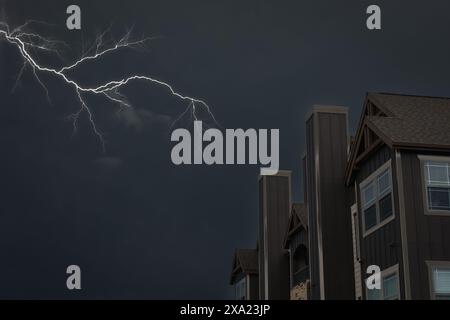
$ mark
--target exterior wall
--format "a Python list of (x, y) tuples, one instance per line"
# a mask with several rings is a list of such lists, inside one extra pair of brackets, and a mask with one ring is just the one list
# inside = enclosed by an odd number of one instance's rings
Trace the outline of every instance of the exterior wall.
[[(235, 276), (233, 280), (232, 287), (233, 285), (233, 298), (234, 300), (238, 300), (236, 292), (237, 290), (236, 286), (242, 279), (247, 277), (247, 275), (245, 273), (241, 272)], [(246, 286), (248, 289), (248, 281), (246, 278)], [(247, 290), (245, 291), (247, 292)], [(247, 293), (245, 294), (247, 295)]]
[(307, 153), (306, 160), (308, 172), (307, 183), (310, 244), (311, 299), (354, 299), (354, 283), (351, 229), (351, 217), (348, 213), (348, 192), (344, 184), (344, 177), (347, 158), (348, 137), (347, 132), (347, 109), (340, 107), (315, 107), (311, 116), (307, 121)]
[(232, 283), (234, 292), (234, 297), (236, 300), (236, 284), (245, 277), (246, 290), (245, 293), (245, 299), (248, 300), (258, 300), (259, 296), (259, 283), (258, 274), (248, 273), (241, 272), (240, 274), (236, 275), (235, 279), (234, 277), (234, 282)]
[(310, 300), (309, 297), (309, 280), (307, 280), (307, 281), (295, 286), (291, 289), (291, 294), (290, 299), (293, 300)]
[(357, 205), (356, 204), (351, 207), (352, 229), (353, 258), (354, 266), (355, 292), (355, 299), (359, 300), (363, 298), (362, 287), (362, 280), (361, 267), (360, 258), (359, 237), (359, 233), (360, 235), (359, 229)]
[(289, 274), (289, 259), (283, 248), (284, 235), (288, 226), (288, 222), (291, 205), (291, 181), (290, 172), (283, 172), (279, 171), (278, 175), (268, 176), (262, 176), (260, 179), (260, 203), (259, 250), (260, 254), (259, 258), (260, 296), (261, 299), (289, 299), (289, 291), (290, 287)]
[(312, 117), (306, 121), (306, 156), (305, 160), (306, 164), (306, 183), (305, 187), (308, 201), (307, 205), (309, 224), (309, 248), (310, 280), (310, 295), (312, 300), (316, 300), (320, 299), (320, 278), (318, 245), (317, 222), (316, 210), (317, 206), (316, 195), (316, 179), (315, 175), (316, 169), (316, 164), (314, 160), (315, 149), (314, 138), (314, 121)]
[[(386, 146), (382, 146), (376, 153), (366, 160), (359, 164), (359, 170), (356, 175), (356, 185), (358, 209), (359, 214), (358, 217), (360, 235), (359, 239), (360, 243), (361, 267), (361, 282), (364, 283), (367, 267), (371, 265), (378, 265), (383, 270), (399, 263), (399, 274), (400, 296), (404, 298), (404, 288), (402, 268), (402, 253), (401, 238), (399, 218), (399, 207), (397, 189), (397, 182), (395, 168), (395, 162), (391, 161), (392, 183), (393, 207), (395, 218), (378, 229), (365, 236), (364, 235), (363, 215), (361, 205), (361, 195), (359, 185), (362, 182), (384, 164), (392, 159), (393, 151)], [(363, 295), (365, 299), (365, 286), (363, 286)]]
[(248, 278), (248, 285), (247, 283), (248, 288), (248, 292), (247, 297), (248, 300), (257, 300), (259, 297), (259, 282), (258, 275), (254, 274), (249, 274), (247, 280)]
[[(296, 270), (294, 270), (294, 261), (293, 256), (297, 248), (304, 246), (308, 251), (308, 236), (306, 231), (304, 228), (300, 228), (299, 231), (294, 234), (289, 244), (290, 260), (291, 268), (291, 288), (308, 279), (309, 279), (309, 266), (307, 266), (301, 274), (295, 275)], [(309, 256), (308, 259), (309, 261)]]
[(258, 266), (259, 280), (258, 278), (259, 286), (258, 284), (259, 290), (259, 299), (264, 300), (266, 296), (265, 279), (266, 269), (264, 261), (264, 247), (265, 249), (263, 238), (264, 240), (264, 220), (265, 200), (264, 193), (266, 192), (264, 183), (261, 178), (259, 182), (259, 223), (258, 238), (259, 236), (258, 243)]
[[(411, 295), (411, 299), (430, 299), (430, 285), (429, 272), (426, 261), (450, 261), (450, 215), (425, 215), (426, 202), (424, 198), (424, 193), (425, 186), (424, 179), (420, 161), (417, 153), (405, 151), (401, 151), (401, 158), (404, 188), (407, 238), (408, 242), (407, 250), (409, 258), (409, 268)], [(434, 153), (433, 156), (446, 156), (450, 158), (450, 154), (439, 154)]]
[(307, 185), (307, 169), (308, 171), (307, 165), (307, 161), (306, 156), (305, 154), (302, 158), (302, 181), (301, 185), (303, 192), (303, 203), (308, 204)]

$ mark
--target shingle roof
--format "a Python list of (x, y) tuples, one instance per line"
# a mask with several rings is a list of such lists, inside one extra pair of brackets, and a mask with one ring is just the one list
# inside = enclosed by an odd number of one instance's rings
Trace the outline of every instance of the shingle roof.
[(257, 250), (253, 249), (237, 249), (236, 251), (236, 255), (243, 270), (243, 272), (248, 273), (254, 273), (258, 272), (258, 255)]
[(258, 274), (258, 249), (236, 249), (232, 269), (230, 280), (230, 284), (233, 284), (236, 276), (241, 273), (248, 274)]
[(297, 216), (300, 220), (300, 221), (306, 229), (308, 226), (308, 214), (306, 204), (302, 203), (294, 203), (292, 206), (293, 211)]
[(288, 248), (288, 244), (292, 236), (299, 230), (301, 225), (306, 231), (308, 228), (308, 215), (307, 208), (306, 204), (302, 203), (293, 203), (292, 206), (291, 213), (287, 227), (287, 229), (284, 237), (283, 246), (286, 250)]
[(411, 96), (394, 94), (376, 93), (369, 93), (368, 98), (377, 106), (388, 111), (388, 116), (367, 116), (368, 125), (373, 127), (379, 131), (384, 138), (389, 140), (390, 144), (396, 146), (408, 146), (412, 147), (416, 146), (434, 148), (444, 148), (450, 146), (450, 99), (446, 98), (417, 96)]

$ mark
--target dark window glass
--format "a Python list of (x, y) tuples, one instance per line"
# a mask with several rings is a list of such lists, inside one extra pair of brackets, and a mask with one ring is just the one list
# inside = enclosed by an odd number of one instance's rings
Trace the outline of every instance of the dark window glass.
[(367, 295), (366, 299), (369, 300), (380, 300), (381, 298), (381, 290), (379, 289), (367, 289)]
[(391, 195), (389, 192), (389, 194), (382, 198), (379, 203), (380, 215), (380, 221), (382, 221), (389, 217), (393, 214), (392, 205)]
[(437, 300), (438, 299), (448, 299), (450, 296), (450, 268), (448, 267), (435, 267), (433, 271), (433, 289), (436, 295)]
[(363, 206), (367, 206), (370, 202), (373, 202), (376, 198), (376, 193), (375, 184), (373, 183), (371, 183), (363, 189)]
[(376, 208), (375, 204), (370, 207), (364, 210), (365, 220), (364, 218), (365, 224), (365, 230), (368, 230), (373, 227), (377, 224), (377, 219)]
[(427, 178), (427, 183), (430, 185), (436, 184), (440, 185), (444, 184), (445, 185), (449, 185), (449, 180), (448, 163), (432, 162), (427, 162), (425, 166)]
[(293, 271), (296, 272), (300, 271), (308, 265), (308, 253), (307, 249), (304, 245), (300, 245), (295, 251), (293, 257)]
[(388, 170), (382, 174), (378, 177), (378, 193), (381, 194), (385, 194), (391, 188), (390, 177), (390, 170)]
[(397, 274), (393, 274), (383, 279), (383, 296), (384, 300), (394, 300), (398, 299), (398, 279)]
[(428, 187), (428, 191), (429, 209), (436, 210), (450, 210), (450, 189), (445, 188), (433, 187)]
[(243, 278), (235, 284), (236, 295), (236, 299), (239, 300), (245, 300), (246, 290), (246, 283), (245, 278)]

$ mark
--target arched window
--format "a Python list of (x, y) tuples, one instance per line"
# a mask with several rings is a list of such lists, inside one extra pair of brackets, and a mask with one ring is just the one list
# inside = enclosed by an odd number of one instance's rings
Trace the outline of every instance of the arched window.
[(299, 245), (301, 246), (297, 247), (294, 253), (293, 258), (293, 269), (294, 273), (303, 269), (308, 266), (309, 263), (308, 258), (308, 253), (307, 248), (303, 245)]
[(304, 282), (309, 279), (309, 266), (308, 251), (305, 245), (299, 245), (294, 252), (292, 259), (292, 285), (294, 286)]

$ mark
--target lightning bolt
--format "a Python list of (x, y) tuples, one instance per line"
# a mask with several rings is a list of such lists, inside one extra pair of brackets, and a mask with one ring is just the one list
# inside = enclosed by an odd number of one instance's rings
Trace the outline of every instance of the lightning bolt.
[(61, 46), (68, 46), (64, 42), (50, 39), (30, 30), (33, 25), (40, 24), (48, 24), (34, 20), (30, 20), (13, 29), (5, 21), (0, 21), (0, 41), (6, 41), (17, 48), (23, 60), (23, 64), (13, 88), (13, 92), (17, 87), (26, 68), (30, 67), (34, 77), (46, 94), (47, 99), (51, 104), (49, 90), (38, 75), (46, 73), (55, 76), (68, 86), (73, 88), (80, 105), (79, 109), (68, 117), (72, 122), (74, 135), (78, 131), (78, 119), (83, 113), (87, 114), (92, 131), (99, 140), (103, 151), (105, 152), (105, 140), (95, 121), (92, 110), (86, 102), (86, 96), (90, 94), (95, 95), (101, 95), (113, 103), (120, 105), (120, 110), (133, 107), (126, 96), (121, 93), (120, 89), (134, 81), (144, 81), (165, 88), (173, 96), (188, 103), (186, 110), (177, 117), (170, 127), (172, 127), (189, 112), (194, 120), (198, 120), (197, 108), (201, 108), (207, 113), (214, 123), (218, 123), (210, 107), (204, 100), (179, 93), (169, 83), (148, 75), (133, 74), (123, 78), (106, 82), (93, 86), (86, 86), (74, 79), (69, 75), (80, 66), (88, 61), (98, 61), (104, 56), (125, 48), (134, 49), (155, 38), (144, 38), (137, 40), (132, 40), (132, 29), (125, 33), (123, 37), (117, 41), (111, 40), (106, 42), (104, 39), (109, 29), (97, 36), (93, 45), (77, 60), (63, 67), (57, 68), (40, 64), (35, 57), (40, 52), (45, 52), (55, 54), (62, 60), (60, 50)]

